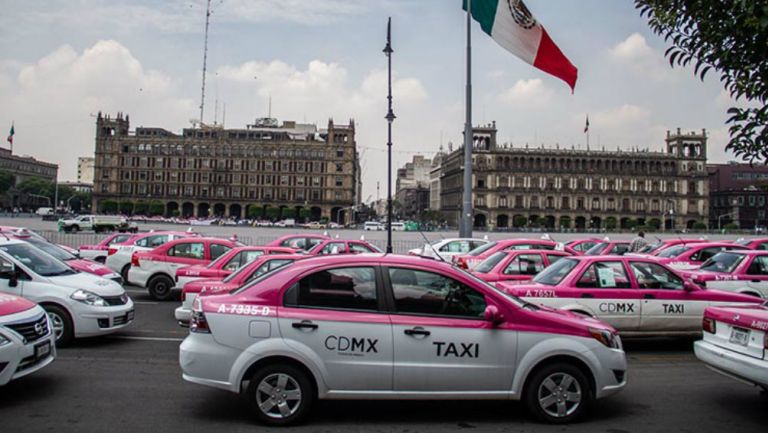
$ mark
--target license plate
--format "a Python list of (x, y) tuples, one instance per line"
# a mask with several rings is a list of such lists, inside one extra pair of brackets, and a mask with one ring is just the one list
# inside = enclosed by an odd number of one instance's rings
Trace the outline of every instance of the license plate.
[(50, 342), (44, 342), (44, 343), (36, 345), (35, 348), (35, 359), (41, 359), (47, 357), (50, 353), (51, 349)]
[(741, 328), (733, 327), (729, 341), (732, 343), (737, 344), (743, 346), (747, 346), (748, 344), (750, 331), (746, 329)]

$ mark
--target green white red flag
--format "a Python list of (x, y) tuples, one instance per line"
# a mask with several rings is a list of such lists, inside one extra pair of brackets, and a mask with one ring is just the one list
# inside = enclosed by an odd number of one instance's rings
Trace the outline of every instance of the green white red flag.
[(7, 140), (12, 146), (13, 142), (13, 137), (15, 134), (15, 129), (13, 124), (12, 124)]
[[(531, 13), (522, 0), (471, 0), (472, 17), (480, 24), (483, 31), (504, 48), (521, 59), (539, 69), (563, 80), (574, 90), (578, 75), (578, 70), (563, 54), (554, 43), (544, 28)], [(463, 8), (467, 11), (467, 0), (463, 0)]]

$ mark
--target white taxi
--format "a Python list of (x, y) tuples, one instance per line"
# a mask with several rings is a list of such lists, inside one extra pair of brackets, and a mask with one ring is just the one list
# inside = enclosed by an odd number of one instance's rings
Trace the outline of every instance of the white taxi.
[(130, 269), (133, 253), (141, 251), (149, 251), (172, 240), (196, 235), (195, 233), (189, 232), (182, 232), (164, 231), (162, 232), (151, 232), (136, 235), (121, 243), (113, 244), (108, 248), (105, 264), (114, 271), (119, 273), (125, 282), (128, 282), (128, 273)]
[(614, 394), (625, 386), (627, 364), (621, 342), (614, 329), (600, 321), (564, 311), (540, 307), (501, 292), (481, 280), (446, 263), (409, 256), (364, 254), (307, 258), (276, 269), (225, 295), (197, 296), (190, 325), (190, 334), (182, 343), (179, 356), (184, 380), (243, 394), (252, 400), (256, 416), (269, 425), (294, 424), (307, 415), (315, 399), (480, 399), (523, 400), (531, 412), (543, 422), (567, 423), (584, 415), (594, 399)]
[(22, 298), (6, 294), (0, 294), (0, 386), (4, 385), (11, 381), (35, 372), (50, 364), (54, 359), (56, 354), (54, 334), (51, 330), (51, 324), (43, 309), (31, 302)]
[(116, 282), (92, 274), (77, 272), (59, 260), (23, 241), (15, 240), (0, 240), (0, 291), (23, 297), (39, 304), (49, 315), (58, 346), (66, 345), (74, 338), (104, 335), (112, 333), (129, 325), (134, 319), (134, 305), (121, 285)]

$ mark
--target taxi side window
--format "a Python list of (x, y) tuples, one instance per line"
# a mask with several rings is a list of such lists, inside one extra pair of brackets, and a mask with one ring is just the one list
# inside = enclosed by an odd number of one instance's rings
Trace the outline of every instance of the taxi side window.
[(626, 253), (629, 249), (629, 245), (627, 244), (615, 244), (611, 250), (610, 253), (612, 255), (622, 255)]
[(345, 244), (340, 242), (333, 242), (325, 245), (322, 249), (319, 254), (321, 255), (340, 254), (344, 254), (346, 251)]
[(759, 250), (768, 250), (768, 242), (763, 242), (758, 245), (756, 249)]
[(768, 275), (768, 256), (756, 256), (748, 268), (746, 273), (752, 275)]
[(657, 264), (645, 262), (631, 262), (630, 266), (637, 280), (640, 289), (653, 289), (676, 290), (682, 290), (684, 285), (683, 280), (667, 269)]
[(131, 236), (129, 235), (119, 235), (114, 237), (114, 238), (107, 242), (107, 245), (110, 246), (110, 245), (124, 242)]
[(577, 282), (576, 286), (580, 288), (631, 288), (630, 280), (628, 278), (622, 262), (595, 262), (585, 271)]
[(232, 248), (228, 246), (221, 244), (212, 243), (211, 245), (210, 243), (210, 254), (211, 260), (214, 260), (227, 252)]
[(242, 262), (245, 252), (241, 252), (236, 254), (224, 265), (223, 269), (226, 270), (233, 271), (239, 268), (243, 264)]
[(584, 252), (590, 249), (598, 243), (595, 242), (583, 242), (575, 247), (574, 250), (578, 251), (582, 251)]
[(484, 296), (470, 287), (452, 279), (435, 273), (403, 268), (389, 268), (388, 272), (395, 301), (395, 308), (398, 313), (409, 314), (445, 316), (479, 319), (483, 317), (486, 305)]
[(503, 272), (506, 275), (535, 275), (545, 268), (542, 257), (537, 254), (521, 254), (514, 258), (506, 267)]
[(196, 259), (204, 259), (204, 247), (203, 243), (182, 243), (172, 246), (168, 251), (167, 255), (176, 257)]
[(468, 253), (470, 250), (470, 246), (468, 241), (452, 241), (440, 248), (440, 252), (461, 253)]
[(248, 283), (254, 279), (259, 277), (272, 270), (293, 262), (293, 260), (285, 259), (279, 259), (277, 260), (270, 260), (266, 262), (260, 266), (245, 280), (244, 284)]
[(374, 311), (378, 310), (375, 272), (373, 267), (351, 267), (349, 268), (339, 268), (320, 271), (303, 278), (296, 284), (287, 290), (284, 297), (285, 306), (312, 308)]
[(309, 238), (306, 243), (305, 241), (306, 247), (301, 247), (299, 248), (304, 248), (308, 250), (315, 246), (319, 244), (323, 241), (323, 239), (317, 238), (310, 238)]
[(350, 252), (354, 254), (361, 253), (369, 253), (373, 251), (368, 248), (368, 247), (362, 244), (352, 243), (350, 243), (349, 246)]
[(168, 235), (156, 235), (154, 236), (149, 236), (138, 241), (136, 243), (137, 246), (152, 248), (162, 245), (168, 241)]
[(293, 238), (295, 239), (290, 239), (282, 241), (280, 245), (280, 246), (284, 247), (288, 247), (298, 249), (305, 249), (306, 245), (306, 239), (304, 238)]
[(551, 254), (547, 254), (547, 258), (549, 262), (550, 265), (556, 262), (564, 257), (565, 256)]
[(705, 261), (713, 256), (718, 253), (726, 249), (722, 247), (711, 247), (709, 248), (705, 248), (699, 251), (691, 256), (691, 260), (696, 261)]

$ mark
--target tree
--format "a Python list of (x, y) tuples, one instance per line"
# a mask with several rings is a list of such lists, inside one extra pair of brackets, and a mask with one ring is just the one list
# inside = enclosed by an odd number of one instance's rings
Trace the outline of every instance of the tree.
[(616, 229), (617, 225), (617, 221), (615, 217), (607, 217), (604, 222), (605, 228), (608, 230), (612, 230)]
[(750, 108), (729, 108), (730, 140), (725, 147), (746, 162), (762, 161), (768, 165), (768, 62), (765, 57), (768, 50), (768, 6), (764, 1), (742, 0), (635, 0), (635, 6), (648, 21), (650, 28), (672, 45), (665, 52), (672, 67), (694, 65), (694, 74), (703, 80), (709, 71), (719, 72), (721, 82), (732, 97), (752, 103)]
[(0, 170), (0, 194), (4, 194), (14, 185), (15, 181), (15, 176), (9, 172), (4, 170)]
[(131, 215), (134, 209), (134, 203), (130, 201), (121, 201), (119, 205), (119, 212), (122, 214)]
[(248, 209), (247, 215), (249, 219), (254, 219), (259, 218), (262, 216), (263, 212), (263, 207), (258, 205), (253, 204), (255, 205), (251, 205)]
[(524, 227), (528, 223), (528, 219), (524, 216), (520, 215), (517, 215), (513, 217), (513, 226), (517, 228)]
[(148, 211), (150, 216), (152, 216), (163, 215), (165, 211), (165, 206), (162, 202), (155, 200), (154, 200), (149, 203), (149, 206)]
[(118, 208), (118, 204), (116, 201), (110, 200), (104, 200), (99, 202), (99, 212), (108, 214), (112, 214), (117, 212)]

